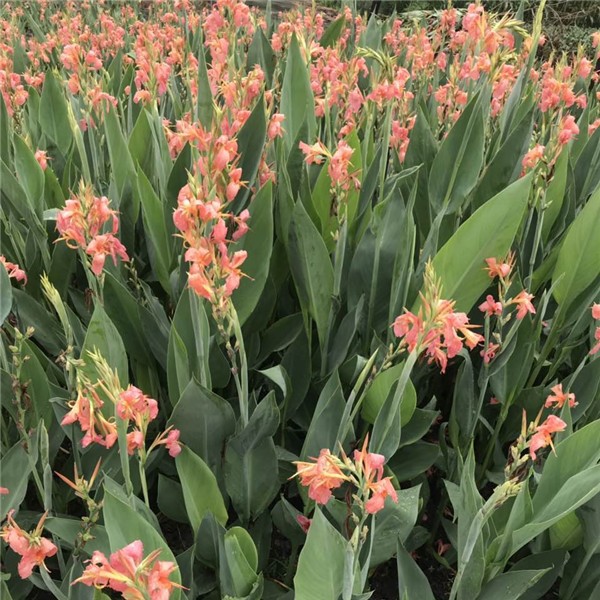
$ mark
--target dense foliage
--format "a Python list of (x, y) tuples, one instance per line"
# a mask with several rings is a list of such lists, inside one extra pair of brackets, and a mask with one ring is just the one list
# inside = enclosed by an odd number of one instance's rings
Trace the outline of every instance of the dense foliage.
[(556, 56), (540, 64), (543, 4), (529, 34), (515, 17), (489, 14), (480, 5), (385, 20), (343, 12), (332, 22), (313, 10), (275, 15), (229, 0), (198, 8), (186, 0), (145, 3), (37, 1), (3, 7), (0, 49), (1, 349), (2, 452), (0, 478), (3, 598), (204, 598), (328, 600), (369, 598), (391, 571), (399, 573), (392, 597), (465, 599), (541, 598), (553, 585), (562, 598), (589, 599), (600, 594), (600, 397), (600, 250), (600, 95), (593, 55)]

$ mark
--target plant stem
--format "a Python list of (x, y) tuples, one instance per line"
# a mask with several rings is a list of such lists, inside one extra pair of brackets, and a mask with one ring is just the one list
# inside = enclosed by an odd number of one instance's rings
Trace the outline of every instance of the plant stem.
[(249, 420), (248, 391), (248, 372), (247, 359), (242, 332), (238, 316), (232, 303), (230, 306), (230, 318), (233, 326), (237, 344), (237, 352), (240, 358), (240, 381), (237, 380), (238, 375), (234, 371), (234, 376), (236, 379), (236, 385), (238, 388), (240, 412), (242, 423), (244, 427), (248, 424)]

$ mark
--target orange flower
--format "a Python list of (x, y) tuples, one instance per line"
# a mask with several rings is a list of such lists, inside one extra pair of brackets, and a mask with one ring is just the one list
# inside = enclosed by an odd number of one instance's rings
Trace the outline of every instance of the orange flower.
[(577, 405), (574, 393), (565, 393), (562, 388), (562, 384), (558, 384), (551, 388), (553, 394), (548, 396), (545, 402), (545, 408), (551, 408), (555, 404), (557, 408), (562, 408), (564, 404), (568, 401), (568, 403), (571, 408)]
[(329, 449), (322, 449), (317, 459), (312, 458), (317, 462), (310, 462), (296, 461), (297, 471), (296, 475), (300, 477), (301, 485), (309, 487), (308, 496), (319, 504), (326, 504), (331, 499), (332, 495), (331, 490), (339, 488), (345, 481), (349, 481), (349, 477), (342, 472), (340, 460), (330, 453)]
[(517, 319), (523, 319), (528, 313), (535, 314), (536, 312), (535, 308), (531, 302), (534, 296), (526, 291), (527, 290), (522, 290), (519, 294), (510, 301), (509, 304), (515, 304), (518, 306), (517, 315)]
[(510, 253), (508, 257), (504, 262), (493, 257), (484, 259), (488, 265), (487, 270), (489, 275), (492, 279), (496, 277), (500, 277), (502, 279), (506, 279), (510, 273), (514, 264), (514, 256)]
[(554, 415), (550, 415), (545, 422), (538, 426), (529, 443), (529, 452), (532, 460), (536, 460), (537, 454), (536, 456), (537, 451), (549, 445), (554, 449), (551, 434), (566, 430), (566, 423), (561, 419)]
[(157, 561), (160, 550), (153, 551), (144, 559), (143, 554), (143, 543), (138, 540), (112, 554), (108, 560), (103, 553), (98, 551), (94, 552), (91, 559), (82, 576), (75, 580), (72, 584), (81, 583), (101, 589), (108, 588), (121, 593), (126, 600), (168, 600), (173, 589), (184, 587), (170, 580), (170, 576), (178, 567), (174, 563), (166, 561)]
[(22, 579), (26, 579), (31, 576), (33, 569), (37, 566), (47, 569), (44, 562), (46, 558), (55, 555), (57, 551), (57, 547), (49, 540), (41, 536), (43, 525), (47, 516), (47, 512), (43, 514), (35, 530), (29, 533), (20, 528), (14, 520), (12, 516), (14, 512), (12, 509), (7, 516), (7, 523), (2, 530), (0, 535), (9, 545), (11, 549), (22, 557), (18, 565), (18, 571), (19, 575)]

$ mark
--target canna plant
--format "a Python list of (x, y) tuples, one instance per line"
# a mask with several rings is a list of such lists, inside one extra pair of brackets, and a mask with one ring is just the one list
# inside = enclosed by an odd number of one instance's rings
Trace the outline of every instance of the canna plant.
[(541, 599), (550, 589), (564, 599), (591, 599), (599, 595), (600, 389), (600, 256), (595, 238), (600, 222), (600, 90), (594, 65), (600, 54), (600, 33), (591, 40), (595, 55), (537, 57), (544, 40), (544, 1), (531, 28), (517, 15), (487, 13), (481, 4), (367, 18), (344, 5), (334, 18), (315, 7), (278, 13), (229, 0), (200, 5), (188, 0), (143, 3), (79, 2), (32, 1), (0, 8), (4, 36), (0, 46), (0, 228), (1, 412), (0, 504), (3, 598), (255, 599), (344, 600), (377, 597), (394, 585), (390, 598)]

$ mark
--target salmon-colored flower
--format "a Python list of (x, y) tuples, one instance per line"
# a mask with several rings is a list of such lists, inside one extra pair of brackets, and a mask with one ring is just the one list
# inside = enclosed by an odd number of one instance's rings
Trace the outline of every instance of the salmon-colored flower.
[(304, 533), (308, 533), (312, 520), (301, 514), (299, 514), (296, 518), (297, 523), (298, 523), (304, 532)]
[(495, 300), (492, 295), (486, 295), (486, 301), (479, 306), (479, 310), (488, 316), (498, 315), (502, 315), (503, 308), (501, 302)]
[(14, 279), (17, 281), (21, 281), (26, 284), (27, 282), (27, 276), (25, 272), (15, 263), (9, 261), (2, 255), (0, 255), (0, 263), (3, 264), (6, 270), (9, 277)]
[(79, 583), (101, 589), (108, 588), (119, 593), (127, 600), (168, 600), (173, 590), (183, 587), (170, 579), (171, 574), (178, 569), (177, 564), (167, 561), (157, 561), (161, 550), (156, 550), (144, 558), (144, 549), (141, 541), (137, 540), (110, 555), (109, 559), (101, 552), (95, 551), (81, 577), (75, 580), (72, 585)]
[(577, 402), (575, 400), (575, 394), (571, 392), (563, 392), (562, 384), (557, 384), (551, 388), (552, 394), (548, 396), (545, 402), (545, 407), (550, 408), (554, 405), (560, 409), (567, 402), (571, 408), (577, 405)]
[(47, 513), (43, 514), (35, 529), (31, 532), (27, 532), (20, 528), (13, 518), (14, 509), (7, 514), (7, 524), (3, 527), (0, 537), (5, 540), (13, 551), (21, 556), (18, 566), (18, 570), (19, 576), (23, 579), (30, 577), (35, 567), (39, 566), (47, 570), (44, 560), (58, 553), (56, 545), (46, 538), (41, 536)]
[(272, 140), (277, 137), (281, 137), (283, 134), (282, 123), (285, 119), (285, 115), (278, 113), (274, 113), (271, 117), (267, 131), (268, 139)]
[(490, 343), (487, 347), (483, 349), (480, 353), (483, 358), (485, 364), (489, 364), (495, 357), (497, 352), (501, 345), (493, 343)]
[(368, 488), (370, 492), (370, 498), (366, 501), (365, 506), (366, 511), (370, 514), (375, 514), (384, 508), (385, 500), (388, 496), (391, 497), (394, 502), (398, 502), (398, 496), (396, 491), (393, 486), (389, 477), (385, 477), (369, 484)]
[(42, 169), (42, 170), (46, 170), (48, 163), (49, 157), (48, 159), (47, 153), (46, 151), (38, 150), (37, 149), (34, 155), (34, 156), (36, 160), (39, 164)]
[(342, 471), (342, 464), (337, 457), (331, 454), (328, 449), (322, 449), (318, 458), (314, 459), (317, 462), (308, 462), (298, 461), (294, 463), (297, 467), (297, 471), (296, 475), (300, 477), (300, 481), (303, 486), (309, 487), (308, 496), (319, 504), (326, 504), (332, 498), (332, 490), (340, 487), (344, 482), (349, 481), (349, 477)]
[(488, 273), (491, 278), (499, 277), (502, 279), (506, 279), (510, 275), (514, 262), (514, 257), (511, 253), (506, 260), (501, 260), (493, 257), (484, 259), (488, 266), (487, 269)]
[[(594, 303), (591, 308), (592, 316), (595, 320), (600, 320), (600, 304), (596, 303)], [(1, 261), (1, 256), (0, 259)]]
[(307, 164), (321, 164), (325, 158), (329, 156), (330, 154), (326, 147), (324, 146), (322, 142), (318, 141), (314, 144), (310, 145), (304, 142), (300, 142), (299, 145), (300, 148), (305, 155)]
[(4, 487), (0, 487), (0, 495), (8, 495), (10, 492), (8, 488)]
[(523, 319), (528, 313), (535, 314), (536, 312), (535, 308), (531, 302), (534, 296), (526, 291), (527, 290), (522, 290), (519, 294), (510, 301), (509, 300), (509, 304), (516, 304), (518, 308), (517, 311), (517, 319)]
[(538, 451), (543, 448), (549, 445), (554, 449), (551, 437), (553, 433), (564, 431), (566, 428), (566, 423), (554, 414), (547, 417), (546, 421), (537, 427), (534, 434), (531, 438), (529, 445), (529, 452), (532, 460), (536, 460)]
[(97, 277), (102, 273), (107, 256), (111, 257), (115, 266), (117, 265), (117, 255), (123, 260), (128, 261), (129, 257), (123, 244), (112, 234), (102, 234), (93, 238), (87, 246), (86, 253), (92, 256), (92, 271)]
[(545, 146), (538, 143), (536, 146), (528, 151), (524, 157), (522, 161), (522, 165), (525, 170), (529, 169), (533, 169), (544, 156)]
[(573, 115), (566, 115), (562, 120), (560, 124), (558, 138), (558, 142), (560, 145), (564, 145), (568, 143), (579, 134), (579, 128), (576, 123)]

